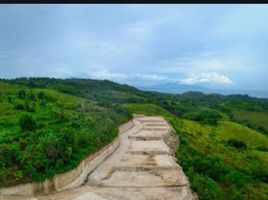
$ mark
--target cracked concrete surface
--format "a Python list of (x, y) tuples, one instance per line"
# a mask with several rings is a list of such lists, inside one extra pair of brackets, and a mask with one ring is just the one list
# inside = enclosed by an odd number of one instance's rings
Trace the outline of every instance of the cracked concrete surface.
[[(117, 150), (89, 175), (86, 182), (82, 185), (76, 188), (54, 193), (47, 195), (28, 198), (30, 200), (100, 200), (162, 200), (166, 199), (173, 200), (189, 200), (194, 199), (189, 184), (188, 180), (181, 168), (175, 161), (170, 149), (164, 141), (164, 137), (171, 137), (171, 128), (167, 122), (161, 117), (153, 117), (137, 116), (133, 119), (134, 125), (131, 129), (120, 135), (120, 144)], [(9, 197), (8, 199), (13, 200), (22, 199), (21, 197)]]

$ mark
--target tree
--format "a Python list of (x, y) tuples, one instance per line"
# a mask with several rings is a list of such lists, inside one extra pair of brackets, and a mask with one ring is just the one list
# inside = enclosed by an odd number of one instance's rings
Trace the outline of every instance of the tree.
[(25, 99), (26, 95), (26, 94), (25, 90), (20, 90), (18, 93), (18, 98), (23, 99)]
[(11, 96), (7, 96), (9, 97), (7, 98), (9, 103), (13, 102), (12, 101), (12, 97)]
[(227, 144), (234, 147), (238, 149), (246, 149), (247, 147), (247, 145), (242, 141), (235, 139), (229, 139), (227, 142)]
[(25, 114), (27, 115), (24, 115), (20, 118), (19, 123), (20, 126), (23, 131), (34, 131), (36, 129), (37, 125), (35, 121), (33, 119), (31, 115)]
[(32, 90), (28, 95), (28, 98), (33, 101), (37, 100), (36, 99), (36, 97), (35, 92), (34, 94)]

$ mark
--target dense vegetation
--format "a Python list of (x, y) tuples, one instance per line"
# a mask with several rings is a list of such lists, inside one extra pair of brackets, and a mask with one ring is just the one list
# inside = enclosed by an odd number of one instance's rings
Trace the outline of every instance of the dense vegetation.
[(0, 186), (6, 186), (24, 182), (35, 181), (40, 181), (59, 173), (69, 170), (74, 167), (86, 156), (93, 153), (112, 141), (118, 132), (118, 125), (130, 119), (131, 115), (117, 105), (101, 106), (97, 102), (61, 93), (51, 89), (33, 89), (23, 86), (19, 86), (1, 82), (0, 85), (0, 172)]
[(24, 79), (2, 80), (0, 84), (0, 152), (0, 171), (1, 185), (6, 185), (34, 180), (42, 180), (59, 172), (65, 171), (75, 166), (85, 156), (97, 150), (110, 141), (117, 135), (117, 126), (132, 117), (129, 113), (137, 113), (149, 115), (160, 115), (166, 118), (175, 129), (180, 141), (176, 154), (178, 161), (190, 179), (192, 189), (198, 193), (200, 199), (268, 199), (268, 99), (253, 98), (246, 95), (231, 95), (227, 96), (215, 94), (206, 95), (199, 92), (188, 92), (181, 95), (164, 94), (155, 92), (143, 92), (126, 85), (121, 85), (108, 81), (103, 81), (80, 79), (71, 79), (65, 80), (42, 78)]

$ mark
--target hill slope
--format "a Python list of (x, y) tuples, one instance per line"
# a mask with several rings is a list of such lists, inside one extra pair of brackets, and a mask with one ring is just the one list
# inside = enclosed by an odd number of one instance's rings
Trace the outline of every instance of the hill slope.
[(267, 173), (268, 169), (268, 151), (267, 153), (268, 140), (267, 136), (239, 124), (223, 120), (214, 125), (205, 124), (190, 120), (181, 119), (170, 113), (162, 108), (152, 104), (126, 104), (125, 106), (130, 112), (134, 112), (139, 114), (154, 115), (160, 115), (166, 118), (172, 125), (175, 129), (180, 139), (179, 147), (176, 154), (178, 161), (183, 168), (190, 180), (193, 190), (197, 192), (200, 199), (267, 199), (268, 195)]
[[(160, 115), (166, 118), (175, 128), (180, 139), (180, 148), (177, 152), (178, 161), (189, 177), (193, 188), (198, 194), (200, 199), (268, 199), (267, 173), (268, 143), (267, 119), (268, 113), (268, 99), (253, 98), (246, 95), (230, 95), (226, 96), (215, 94), (206, 95), (200, 92), (189, 92), (179, 95), (166, 94), (155, 92), (144, 92), (130, 86), (117, 84), (113, 82), (81, 79), (69, 79), (65, 80), (44, 78), (23, 79), (2, 80), (0, 89), (1, 101), (0, 111), (1, 115), (0, 121), (1, 159), (1, 184), (5, 185), (34, 180), (41, 180), (54, 174), (74, 167), (82, 157), (95, 151), (116, 136), (116, 127), (131, 117), (129, 112), (150, 115)], [(32, 130), (22, 130), (24, 126), (19, 120), (27, 113), (35, 122)], [(21, 162), (34, 163), (26, 169), (22, 167)], [(52, 151), (46, 152), (43, 145), (52, 145)], [(30, 155), (29, 151), (37, 151), (38, 155)], [(62, 150), (59, 146), (66, 143), (66, 149)], [(35, 100), (31, 100), (32, 92), (36, 95)], [(26, 90), (26, 95), (23, 94), (22, 90)], [(62, 134), (68, 131), (72, 134)], [(60, 166), (66, 166), (62, 171)], [(23, 153), (17, 154), (18, 149)], [(46, 95), (39, 95), (40, 91)], [(26, 116), (26, 122), (30, 120)], [(72, 140), (68, 139), (72, 135)]]
[(62, 93), (56, 91), (51, 89), (33, 89), (23, 86), (12, 85), (8, 83), (0, 82), (0, 150), (0, 186), (6, 186), (24, 182), (35, 181), (40, 181), (52, 176), (60, 172), (67, 171), (74, 167), (86, 156), (98, 150), (111, 141), (117, 134), (117, 129), (118, 125), (130, 119), (131, 115), (117, 106), (102, 107), (93, 101)]

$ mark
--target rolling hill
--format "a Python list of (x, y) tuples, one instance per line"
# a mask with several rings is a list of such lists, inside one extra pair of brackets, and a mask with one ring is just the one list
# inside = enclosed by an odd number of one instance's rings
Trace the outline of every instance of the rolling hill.
[(17, 79), (0, 81), (0, 147), (0, 185), (4, 186), (33, 181), (41, 181), (58, 173), (72, 169), (86, 156), (96, 151), (111, 141), (117, 134), (118, 125), (130, 119), (132, 113), (151, 115), (160, 115), (170, 122), (175, 129), (180, 142), (177, 146), (176, 154), (177, 160), (189, 177), (192, 189), (198, 193), (199, 199), (268, 199), (268, 181), (268, 133), (267, 129), (268, 99), (261, 99), (250, 97), (246, 95), (232, 95), (204, 94), (200, 92), (188, 92), (178, 95), (156, 92), (146, 92), (127, 85), (122, 85), (109, 81), (81, 79), (21, 78)]

